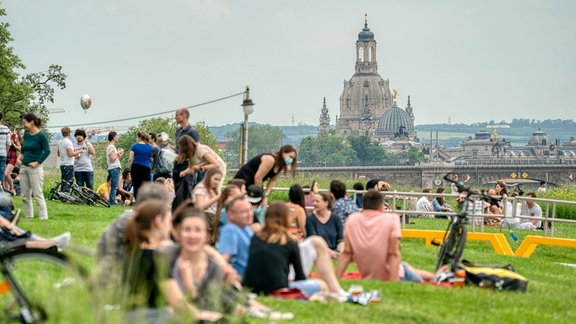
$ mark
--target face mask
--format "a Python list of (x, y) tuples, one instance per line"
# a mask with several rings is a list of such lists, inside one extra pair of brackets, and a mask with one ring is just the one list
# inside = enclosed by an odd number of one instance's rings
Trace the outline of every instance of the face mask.
[(286, 165), (291, 165), (293, 161), (293, 160), (290, 156), (286, 156), (288, 157), (285, 157), (284, 162), (285, 160)]

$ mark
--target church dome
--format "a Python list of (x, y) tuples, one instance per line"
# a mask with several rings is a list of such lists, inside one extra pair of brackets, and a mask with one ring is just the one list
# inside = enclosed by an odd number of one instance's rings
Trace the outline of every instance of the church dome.
[(387, 136), (394, 135), (399, 132), (400, 128), (403, 127), (404, 132), (411, 136), (414, 132), (414, 127), (412, 119), (410, 115), (405, 110), (398, 107), (396, 105), (384, 112), (379, 121), (378, 126), (376, 131), (377, 135), (381, 135)]
[(374, 41), (374, 33), (370, 31), (370, 30), (367, 25), (367, 22), (366, 22), (364, 27), (360, 33), (358, 35), (358, 41), (361, 42), (367, 42)]
[(534, 132), (530, 138), (528, 144), (530, 146), (549, 146), (553, 143), (549, 136), (544, 132), (540, 130)]

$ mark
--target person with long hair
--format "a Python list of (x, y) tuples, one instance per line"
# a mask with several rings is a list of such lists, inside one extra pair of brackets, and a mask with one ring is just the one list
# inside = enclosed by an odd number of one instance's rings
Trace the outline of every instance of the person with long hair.
[(186, 175), (190, 175), (197, 171), (206, 172), (211, 169), (219, 169), (222, 175), (220, 185), (221, 188), (226, 175), (226, 164), (223, 160), (213, 149), (206, 145), (195, 142), (190, 136), (184, 135), (178, 140), (181, 153), (184, 149), (189, 160), (188, 168), (180, 173), (181, 176)]
[(151, 155), (153, 146), (149, 144), (149, 135), (143, 131), (139, 131), (137, 134), (137, 142), (131, 146), (128, 162), (128, 167), (131, 171), (133, 191), (133, 196), (136, 197), (140, 186), (145, 182), (150, 181), (151, 167)]
[(254, 184), (264, 189), (264, 182), (268, 180), (265, 190), (264, 196), (260, 205), (267, 205), (267, 197), (271, 192), (280, 173), (286, 174), (289, 168), (293, 177), (295, 177), (297, 165), (297, 153), (295, 148), (290, 145), (285, 145), (280, 148), (278, 152), (272, 153), (263, 153), (253, 158), (240, 167), (234, 178), (239, 178), (245, 180), (247, 188)]
[(29, 219), (34, 217), (32, 198), (37, 201), (39, 213), (39, 219), (44, 220), (48, 219), (48, 213), (43, 191), (43, 184), (44, 174), (42, 164), (50, 154), (49, 142), (47, 136), (41, 131), (42, 121), (32, 113), (28, 113), (21, 116), (21, 123), (25, 131), (24, 136), (24, 141), (21, 152), (22, 156), (22, 162), (20, 172), (20, 185), (25, 217)]
[(134, 216), (129, 219), (126, 225), (125, 236), (126, 257), (124, 263), (122, 278), (125, 291), (124, 306), (129, 310), (128, 321), (133, 322), (145, 321), (152, 322), (165, 322), (171, 319), (170, 314), (165, 306), (172, 308), (176, 314), (184, 319), (207, 320), (217, 320), (221, 319), (221, 314), (207, 311), (200, 311), (188, 302), (181, 291), (170, 277), (170, 270), (164, 259), (160, 257), (157, 251), (162, 248), (172, 229), (170, 209), (165, 201), (153, 199), (139, 202), (134, 211)]
[(330, 210), (332, 206), (332, 198), (327, 192), (320, 192), (314, 196), (314, 211), (306, 217), (306, 232), (307, 236), (317, 235), (323, 238), (326, 242), (331, 251), (331, 255), (333, 259), (338, 258), (344, 247), (343, 236), (343, 225), (341, 220), (332, 214)]
[(94, 174), (93, 170), (92, 159), (95, 155), (95, 151), (93, 145), (86, 140), (86, 132), (82, 129), (77, 129), (74, 134), (77, 142), (74, 145), (75, 160), (74, 167), (74, 172), (76, 183), (80, 186), (85, 186), (91, 189), (94, 189)]
[(304, 194), (301, 185), (295, 184), (290, 187), (289, 192), (289, 202), (286, 203), (289, 209), (289, 215), (290, 235), (293, 240), (298, 241), (306, 237), (306, 215), (304, 198)]
[[(274, 202), (268, 207), (265, 217), (265, 223), (262, 229), (252, 237), (249, 250), (248, 264), (244, 276), (243, 285), (250, 288), (256, 293), (270, 294), (276, 290), (286, 288), (296, 288), (301, 290), (309, 297), (317, 293), (327, 293), (327, 287), (323, 281), (314, 279), (307, 279), (303, 271), (300, 257), (298, 243), (291, 238), (289, 232), (289, 222), (288, 217), (289, 209), (283, 202)], [(288, 277), (291, 264), (295, 272), (295, 281), (289, 282)]]
[(3, 185), (5, 190), (9, 192), (15, 197), (17, 193), (11, 175), (17, 163), (18, 159), (18, 153), (21, 149), (22, 137), (18, 129), (16, 127), (14, 130), (10, 130), (11, 142), (12, 143), (8, 151)]
[(118, 190), (120, 178), (121, 166), (121, 160), (124, 154), (124, 148), (116, 149), (116, 144), (118, 143), (119, 137), (115, 131), (111, 131), (108, 135), (108, 139), (109, 143), (106, 149), (107, 167), (108, 173), (110, 177), (111, 181), (111, 185), (109, 201), (110, 205), (116, 205), (116, 195)]
[(131, 173), (131, 168), (125, 168), (122, 172), (117, 189), (117, 193), (118, 191), (120, 197), (119, 201), (124, 205), (127, 206), (131, 205), (134, 198), (133, 189), (133, 185)]
[(215, 215), (213, 220), (212, 227), (212, 243), (218, 242), (219, 229), (223, 226), (228, 222), (227, 212), (225, 206), (230, 200), (236, 197), (243, 195), (241, 189), (234, 185), (227, 185), (222, 191), (220, 197), (218, 201)]
[[(435, 197), (432, 201), (432, 205), (435, 212), (453, 212), (453, 208), (448, 204), (446, 202), (443, 196), (437, 196), (439, 197)], [(445, 192), (445, 188), (441, 187), (438, 187), (435, 193), (442, 194)], [(448, 217), (445, 215), (434, 215), (434, 219), (435, 218), (447, 219)]]
[(212, 234), (212, 228), (213, 220), (217, 210), (218, 201), (220, 197), (220, 184), (222, 180), (222, 172), (217, 168), (212, 168), (207, 171), (202, 182), (195, 186), (192, 194), (192, 198), (195, 203), (197, 208), (205, 213), (209, 223), (209, 230)]

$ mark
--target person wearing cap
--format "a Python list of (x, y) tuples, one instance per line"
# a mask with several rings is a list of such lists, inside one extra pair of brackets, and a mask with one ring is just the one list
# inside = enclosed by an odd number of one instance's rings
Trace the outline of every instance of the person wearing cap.
[(278, 152), (270, 153), (264, 153), (256, 156), (243, 165), (238, 171), (234, 177), (245, 180), (247, 188), (248, 187), (253, 184), (264, 188), (264, 182), (268, 180), (261, 204), (266, 205), (267, 203), (267, 197), (271, 192), (280, 173), (283, 172), (285, 175), (290, 167), (293, 178), (296, 173), (297, 159), (297, 153), (295, 148), (290, 145), (283, 145)]
[(253, 220), (253, 224), (250, 225), (253, 231), (254, 232), (258, 232), (261, 228), (264, 223), (264, 219), (266, 211), (266, 206), (262, 206), (261, 202), (263, 198), (263, 189), (258, 186), (253, 184), (248, 187), (246, 193), (246, 199), (251, 203), (252, 207), (252, 211), (254, 215)]

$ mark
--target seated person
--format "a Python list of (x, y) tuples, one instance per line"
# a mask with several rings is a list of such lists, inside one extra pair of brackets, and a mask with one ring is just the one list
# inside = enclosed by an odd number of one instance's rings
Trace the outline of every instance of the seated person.
[[(356, 192), (355, 197), (355, 202), (358, 208), (362, 208), (362, 197), (363, 193), (361, 192)], [(362, 183), (358, 182), (357, 182), (353, 184), (353, 189), (357, 191), (364, 191), (364, 187)]]
[(228, 219), (228, 223), (220, 229), (218, 241), (218, 251), (227, 262), (230, 263), (240, 276), (244, 275), (248, 261), (250, 241), (254, 233), (250, 227), (253, 223), (253, 219), (252, 206), (247, 200), (242, 197), (235, 197), (226, 204), (225, 208)]
[(427, 271), (417, 269), (404, 262), (401, 262), (400, 243), (402, 236), (399, 219), (396, 214), (384, 211), (383, 197), (378, 191), (368, 191), (363, 198), (363, 211), (350, 215), (344, 230), (344, 250), (338, 261), (336, 272), (337, 277), (342, 276), (350, 262), (355, 261), (362, 278), (386, 281), (400, 281), (420, 282), (433, 280), (434, 275)]
[[(254, 235), (251, 240), (250, 245), (248, 262), (244, 276), (243, 285), (250, 288), (256, 293), (270, 294), (276, 290), (284, 288), (298, 288), (309, 297), (317, 293), (327, 293), (327, 286), (321, 281), (313, 279), (307, 279), (302, 269), (299, 253), (298, 244), (290, 238), (288, 220), (289, 208), (280, 202), (273, 202), (266, 211), (265, 223), (261, 231)], [(294, 266), (295, 276), (295, 281), (289, 282), (288, 277), (290, 265)]]
[[(453, 212), (453, 208), (448, 204), (445, 201), (444, 197), (440, 196), (436, 197), (432, 200), (433, 211), (437, 212)], [(446, 191), (443, 187), (439, 187), (438, 189), (437, 187), (436, 193), (442, 194)], [(448, 219), (447, 218), (449, 217), (445, 215), (435, 215), (434, 218)]]
[(356, 205), (355, 201), (346, 197), (346, 185), (342, 181), (336, 180), (332, 180), (330, 184), (330, 191), (336, 201), (334, 203), (331, 209), (332, 215), (338, 217), (342, 222), (342, 224), (345, 224), (346, 218), (351, 214), (359, 211), (359, 209)]
[[(421, 191), (425, 194), (419, 199), (418, 200), (416, 204), (416, 211), (419, 212), (426, 212), (433, 211), (433, 207), (429, 200), (427, 193), (431, 193), (431, 189), (430, 188), (426, 188)], [(431, 218), (435, 217), (431, 214), (418, 214), (419, 217)]]
[(117, 192), (121, 195), (121, 201), (124, 206), (130, 206), (134, 200), (133, 189), (132, 183), (131, 172), (129, 168), (125, 168), (122, 173), (120, 179)]
[(330, 195), (325, 192), (320, 192), (314, 196), (314, 209), (313, 213), (307, 216), (305, 229), (307, 237), (317, 235), (323, 238), (326, 242), (331, 251), (332, 258), (337, 259), (343, 248), (343, 225), (341, 220), (331, 214), (330, 209), (332, 205), (332, 200)]
[(496, 217), (487, 217), (485, 223), (487, 225), (499, 224), (501, 220), (501, 216), (504, 214), (501, 207), (500, 202), (497, 198), (497, 194), (495, 189), (491, 188), (487, 192), (487, 194), (494, 197), (487, 199), (485, 203), (486, 209), (486, 214), (492, 214)]
[[(102, 197), (107, 201), (109, 201), (110, 192), (111, 186), (111, 181), (110, 174), (109, 176), (108, 174), (106, 183), (101, 184), (98, 188), (97, 187), (96, 193)], [(121, 204), (121, 195), (117, 193), (116, 200), (117, 204)]]

